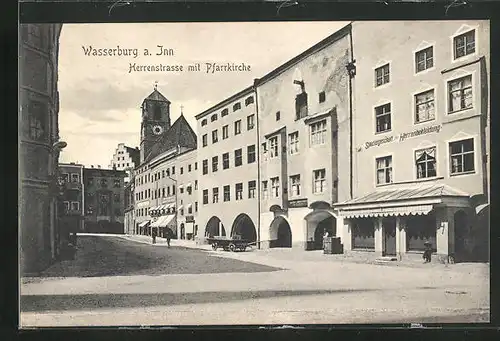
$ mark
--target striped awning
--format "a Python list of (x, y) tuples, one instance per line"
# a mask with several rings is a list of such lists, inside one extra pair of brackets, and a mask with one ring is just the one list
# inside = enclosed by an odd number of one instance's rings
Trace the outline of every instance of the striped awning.
[(147, 225), (148, 223), (149, 225), (150, 220), (148, 220), (141, 222), (139, 225), (139, 227), (143, 227)]
[(429, 204), (427, 205), (399, 206), (400, 207), (376, 207), (368, 208), (339, 210), (339, 216), (346, 218), (352, 218), (375, 217), (400, 216), (417, 215), (426, 215), (433, 209), (433, 205)]
[(175, 216), (175, 215), (172, 214), (170, 215), (161, 216), (157, 221), (155, 226), (158, 227), (165, 227), (172, 221)]

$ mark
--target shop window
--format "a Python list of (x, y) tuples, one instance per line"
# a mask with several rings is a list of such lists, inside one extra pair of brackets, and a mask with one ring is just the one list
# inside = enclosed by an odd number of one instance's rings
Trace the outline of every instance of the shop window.
[(450, 154), (450, 160), (451, 164), (450, 166), (452, 175), (456, 175), (461, 174), (475, 172), (474, 159), (474, 141), (471, 137), (471, 139), (453, 142), (449, 144)]
[(457, 59), (465, 56), (471, 54), (475, 53), (475, 29), (465, 33), (458, 36), (454, 37), (454, 58)]
[(434, 63), (433, 62), (433, 48), (432, 46), (416, 52), (415, 55), (415, 69), (416, 73), (421, 72), (428, 69), (433, 67)]
[(377, 185), (392, 183), (392, 156), (386, 156), (388, 157), (384, 157), (378, 158), (376, 159), (377, 175)]
[(415, 95), (415, 119), (416, 123), (424, 122), (435, 119), (435, 100), (434, 89), (431, 90)]
[(436, 234), (437, 228), (435, 216), (431, 214), (428, 215), (414, 216), (408, 216), (406, 219), (406, 245), (407, 251), (425, 251), (426, 247), (425, 243), (430, 241), (432, 250), (436, 253)]
[(219, 199), (219, 187), (218, 189), (217, 187), (212, 189), (213, 197), (213, 203), (218, 203)]
[(464, 77), (448, 82), (448, 97), (449, 105), (448, 112), (451, 113), (462, 110), (473, 108), (472, 77), (473, 76), (469, 75)]
[(362, 218), (353, 220), (351, 233), (352, 235), (352, 249), (366, 249), (370, 250), (375, 248), (375, 244), (374, 231), (375, 233), (374, 224), (374, 218)]
[(301, 186), (300, 175), (292, 175), (294, 176), (290, 176), (290, 179), (291, 197), (299, 197), (301, 194)]
[(386, 84), (390, 82), (390, 68), (389, 64), (387, 64), (382, 66), (375, 69), (375, 86), (377, 87)]
[(382, 105), (375, 108), (376, 128), (376, 133), (381, 133), (386, 132), (391, 130), (391, 105), (392, 104), (389, 103)]
[(418, 179), (434, 177), (436, 176), (436, 147), (431, 148), (423, 149), (415, 151), (415, 157), (417, 173), (417, 177)]

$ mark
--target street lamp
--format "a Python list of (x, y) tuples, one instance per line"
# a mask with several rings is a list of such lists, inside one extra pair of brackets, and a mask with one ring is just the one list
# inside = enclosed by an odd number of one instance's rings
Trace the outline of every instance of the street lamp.
[(175, 218), (176, 232), (176, 236), (178, 232), (178, 191), (177, 180), (169, 176), (166, 176), (175, 183)]

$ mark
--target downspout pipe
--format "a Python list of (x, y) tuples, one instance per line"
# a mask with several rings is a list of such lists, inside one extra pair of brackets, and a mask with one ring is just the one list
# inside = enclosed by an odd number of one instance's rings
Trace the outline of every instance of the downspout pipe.
[(353, 51), (352, 27), (349, 34), (350, 44), (350, 60), (347, 66), (348, 73), (349, 79), (348, 78), (349, 106), (349, 155), (350, 177), (350, 183), (349, 187), (350, 199), (354, 198), (353, 197), (353, 185), (354, 181), (353, 168), (353, 97), (352, 93), (353, 91), (352, 80), (356, 73), (355, 61)]
[(258, 187), (257, 194), (258, 198), (257, 199), (258, 205), (257, 226), (258, 224), (257, 233), (257, 243), (258, 249), (261, 249), (261, 238), (260, 234), (261, 224), (261, 209), (260, 200), (261, 196), (260, 195), (261, 177), (260, 166), (261, 166), (260, 159), (260, 144), (261, 146), (260, 139), (259, 106), (258, 101), (257, 88), (259, 80), (257, 77), (254, 81), (253, 90), (255, 98), (256, 116), (256, 122), (257, 144), (256, 148), (257, 154), (257, 189)]

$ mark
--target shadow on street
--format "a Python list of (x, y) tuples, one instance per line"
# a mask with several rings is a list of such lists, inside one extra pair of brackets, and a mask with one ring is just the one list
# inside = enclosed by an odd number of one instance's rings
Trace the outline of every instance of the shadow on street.
[(217, 303), (268, 298), (316, 295), (342, 294), (349, 293), (360, 293), (378, 291), (378, 289), (363, 289), (359, 290), (349, 289), (343, 289), (339, 290), (284, 290), (278, 291), (274, 290), (264, 291), (208, 292), (166, 293), (156, 293), (152, 294), (148, 293), (106, 294), (59, 295), (21, 295), (20, 300), (21, 312), (84, 310), (103, 308), (126, 308), (156, 306), (166, 306), (190, 304)]

